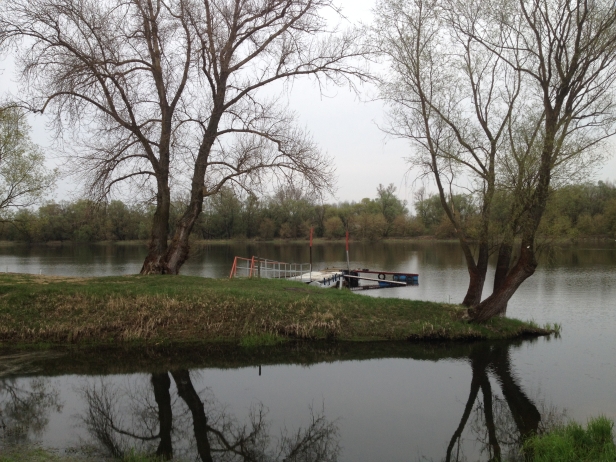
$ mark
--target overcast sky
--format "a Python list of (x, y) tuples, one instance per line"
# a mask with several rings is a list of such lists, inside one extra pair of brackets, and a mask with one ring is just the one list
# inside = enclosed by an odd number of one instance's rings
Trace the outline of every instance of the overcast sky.
[[(384, 114), (383, 105), (377, 101), (369, 101), (375, 97), (375, 89), (365, 88), (360, 98), (345, 88), (329, 88), (323, 96), (314, 84), (307, 80), (295, 83), (290, 95), (290, 106), (298, 115), (300, 124), (310, 131), (314, 139), (328, 156), (336, 168), (338, 177), (337, 196), (331, 201), (358, 201), (365, 197), (375, 197), (377, 185), (393, 183), (398, 189), (399, 197), (411, 203), (413, 190), (420, 186), (414, 182), (416, 174), (408, 171), (404, 158), (410, 154), (410, 148), (406, 142), (389, 138), (377, 127), (383, 124)], [(357, 21), (369, 22), (374, 0), (338, 0), (350, 22)], [(31, 117), (34, 141), (44, 146), (49, 144), (44, 117)], [(1, 63), (0, 88), (4, 91), (16, 88), (11, 63), (8, 59)], [(616, 156), (612, 155), (610, 160), (597, 171), (595, 177), (588, 180), (616, 180)], [(64, 181), (51, 199), (59, 200), (72, 200), (78, 192), (78, 186)]]

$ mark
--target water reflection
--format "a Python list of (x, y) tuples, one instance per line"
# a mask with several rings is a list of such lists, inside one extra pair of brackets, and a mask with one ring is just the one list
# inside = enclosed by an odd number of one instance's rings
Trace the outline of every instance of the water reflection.
[[(101, 459), (122, 459), (133, 450), (169, 460), (234, 461), (328, 461), (409, 460), (410, 451), (425, 455), (428, 460), (518, 460), (524, 439), (561, 421), (563, 414), (524, 388), (530, 377), (519, 378), (513, 363), (519, 352), (544, 341), (524, 342), (400, 344), (382, 343), (365, 344), (317, 343), (250, 350), (219, 346), (214, 349), (169, 348), (108, 351), (93, 356), (88, 350), (76, 350), (60, 358), (26, 357), (20, 366), (0, 355), (0, 451), (3, 444), (52, 442), (54, 448), (84, 451)], [(259, 363), (268, 365), (267, 381), (249, 382)], [(327, 403), (328, 416), (322, 407), (314, 411), (309, 407), (314, 401)], [(58, 392), (70, 411), (63, 414)], [(12, 378), (2, 378), (2, 363)], [(290, 430), (285, 430), (285, 422), (291, 422)]]
[[(470, 417), (474, 414), (470, 427), (471, 432), (480, 444), (482, 453), (491, 461), (514, 460), (518, 457), (525, 439), (552, 427), (561, 421), (565, 413), (552, 410), (543, 413), (545, 417), (542, 422), (542, 414), (534, 403), (523, 390), (513, 369), (510, 356), (511, 343), (474, 346), (468, 356), (468, 361), (472, 370), (472, 378), (467, 401), (459, 423), (448, 445), (445, 459), (447, 462), (465, 460), (460, 450), (461, 437)], [(502, 396), (493, 392), (490, 376), (494, 378)], [(480, 391), (482, 400), (478, 399)]]
[(0, 443), (0, 447), (9, 445), (28, 444), (46, 430), (51, 412), (60, 412), (62, 408), (59, 398), (58, 390), (52, 385), (49, 379), (43, 378), (37, 378), (30, 380), (0, 377)]
[[(40, 245), (19, 245), (0, 247), (1, 271), (23, 272), (64, 275), (68, 276), (125, 274), (138, 272), (147, 251), (144, 244), (114, 244), (70, 245), (54, 246)], [(455, 242), (428, 241), (424, 242), (403, 242), (352, 243), (350, 255), (352, 266), (397, 270), (423, 270), (427, 268), (448, 269), (466, 269), (463, 255)], [(309, 260), (309, 249), (307, 243), (282, 243), (237, 242), (228, 244), (212, 244), (194, 243), (191, 248), (191, 255), (181, 273), (214, 277), (224, 277), (228, 275), (234, 256), (259, 256), (280, 261), (305, 262)], [(586, 242), (576, 245), (547, 247), (540, 255), (540, 268), (578, 268), (613, 267), (616, 256), (616, 242)], [(317, 267), (339, 265), (346, 265), (344, 243), (323, 243), (314, 246), (314, 260)]]
[(181, 460), (222, 461), (305, 461), (324, 462), (337, 460), (340, 449), (337, 423), (327, 420), (323, 412), (315, 413), (311, 411), (311, 424), (292, 433), (283, 430), (278, 436), (272, 435), (270, 423), (267, 419), (267, 410), (262, 403), (255, 404), (250, 410), (247, 421), (243, 422), (232, 415), (208, 392), (198, 393), (187, 369), (166, 372), (150, 374), (150, 383), (135, 383), (124, 389), (118, 384), (103, 379), (97, 384), (88, 384), (79, 391), (85, 399), (87, 409), (81, 419), (90, 437), (87, 447), (105, 457), (123, 458), (131, 450), (155, 454), (165, 460), (170, 460), (175, 457)]

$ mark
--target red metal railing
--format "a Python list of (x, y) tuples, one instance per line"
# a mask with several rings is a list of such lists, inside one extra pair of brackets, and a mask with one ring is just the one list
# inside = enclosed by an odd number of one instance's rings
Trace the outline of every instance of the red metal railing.
[(292, 278), (300, 281), (310, 281), (311, 265), (308, 263), (288, 263), (264, 259), (257, 257), (247, 258), (235, 256), (230, 274), (230, 278), (237, 277), (244, 277), (287, 278)]

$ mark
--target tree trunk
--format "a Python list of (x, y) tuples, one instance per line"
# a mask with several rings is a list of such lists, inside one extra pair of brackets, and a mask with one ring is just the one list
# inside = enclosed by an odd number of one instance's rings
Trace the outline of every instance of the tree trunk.
[(484, 417), (485, 417), (486, 426), (488, 433), (488, 443), (490, 450), (490, 461), (501, 461), (501, 450), (496, 433), (496, 427), (494, 419), (493, 406), (493, 396), (489, 379), (485, 369), (483, 370), (481, 377), (481, 388), (483, 396)]
[(491, 367), (501, 385), (503, 395), (511, 411), (514, 420), (522, 438), (525, 439), (536, 434), (541, 420), (541, 415), (535, 405), (527, 396), (521, 388), (512, 372), (510, 361), (509, 351), (507, 347), (497, 346), (494, 352), (494, 358), (491, 363)]
[(468, 399), (467, 400), (461, 420), (452, 437), (447, 448), (445, 462), (451, 462), (452, 458), (452, 454), (456, 441), (460, 439), (463, 431), (470, 416), (480, 388), (481, 381), (479, 375), (478, 377), (474, 370)]
[(181, 267), (188, 258), (190, 249), (189, 242), (190, 233), (202, 209), (203, 196), (201, 195), (200, 199), (191, 203), (182, 217), (178, 222), (176, 226), (176, 230), (165, 256), (165, 261), (169, 274), (178, 274)]
[(193, 385), (187, 370), (180, 370), (171, 373), (177, 386), (179, 396), (183, 399), (191, 412), (193, 420), (193, 428), (197, 446), (198, 454), (203, 462), (213, 462), (211, 447), (208, 437), (208, 426), (203, 403), (200, 398)]
[(507, 241), (503, 241), (500, 246), (498, 256), (494, 278), (493, 293), (500, 289), (503, 284), (504, 284), (509, 271), (513, 247), (512, 243)]
[(534, 274), (537, 264), (534, 253), (532, 242), (528, 243), (522, 241), (520, 256), (516, 264), (511, 270), (497, 291), (495, 291), (486, 299), (471, 310), (471, 317), (474, 322), (484, 322), (505, 311), (508, 302), (519, 287), (527, 278)]
[[(469, 274), (469, 284), (466, 295), (462, 303), (464, 306), (471, 307), (478, 305), (481, 301), (484, 286), (485, 282), (488, 264), (488, 244), (480, 243), (479, 254), (476, 264), (473, 259), (467, 256), (467, 267)], [(462, 243), (463, 248), (469, 244)], [(470, 253), (470, 249), (464, 253)]]
[(472, 379), (468, 398), (459, 424), (451, 438), (448, 446), (445, 461), (451, 462), (452, 458), (452, 452), (455, 445), (456, 441), (460, 439), (470, 416), (479, 391), (482, 387), (485, 394), (485, 388), (481, 386), (487, 381), (489, 382), (486, 371), (489, 364), (489, 358), (486, 354), (482, 354), (486, 349), (476, 349), (471, 352), (469, 359), (472, 371)]
[[(205, 193), (205, 177), (208, 166), (208, 160), (210, 153), (218, 134), (218, 126), (224, 112), (224, 104), (226, 89), (226, 76), (221, 75), (219, 85), (220, 90), (214, 97), (214, 108), (196, 158), (191, 185), (190, 202), (186, 210), (178, 222), (171, 242), (167, 248), (166, 241), (167, 228), (165, 228), (165, 245), (166, 251), (156, 255), (151, 258), (149, 253), (143, 268), (141, 274), (178, 274), (181, 267), (188, 257), (189, 253), (189, 238), (192, 230), (202, 210)], [(224, 184), (224, 180), (218, 184), (214, 191), (208, 191), (208, 195), (219, 191)], [(168, 228), (169, 216), (167, 207), (166, 225)], [(156, 252), (164, 247), (158, 246)], [(165, 191), (169, 191), (167, 184)]]
[[(503, 285), (509, 272), (513, 247), (513, 244), (510, 240), (506, 239), (500, 245), (494, 278), (493, 293), (499, 290)], [(502, 307), (500, 312), (496, 315), (501, 316), (505, 316), (508, 304), (506, 301)]]
[(160, 434), (160, 442), (155, 455), (165, 460), (171, 460), (173, 457), (173, 453), (171, 436), (172, 426), (172, 413), (170, 392), (169, 391), (171, 382), (168, 373), (152, 374), (151, 380), (154, 390), (155, 399), (158, 406), (158, 411)]
[(169, 273), (164, 257), (167, 251), (168, 246), (167, 242), (168, 234), (170, 211), (170, 191), (167, 179), (163, 178), (158, 181), (157, 203), (152, 225), (152, 229), (148, 253), (142, 267), (140, 274), (165, 274)]

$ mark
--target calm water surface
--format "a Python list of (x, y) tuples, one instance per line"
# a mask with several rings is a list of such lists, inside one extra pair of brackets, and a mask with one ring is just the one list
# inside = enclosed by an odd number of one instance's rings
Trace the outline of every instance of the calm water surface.
[[(508, 316), (563, 325), (561, 338), (509, 343), (461, 345), (406, 345), (383, 352), (377, 345), (348, 353), (331, 346), (289, 349), (280, 353), (261, 352), (250, 357), (239, 351), (207, 351), (190, 360), (191, 352), (148, 351), (138, 359), (113, 351), (86, 358), (77, 353), (58, 358), (0, 356), (0, 447), (27, 440), (64, 451), (87, 450), (96, 457), (119, 455), (130, 448), (174, 456), (179, 460), (334, 460), (346, 461), (402, 460), (487, 460), (495, 454), (507, 455), (522, 437), (565, 417), (583, 421), (600, 413), (616, 420), (616, 247), (612, 241), (561, 248), (545, 255), (535, 276), (526, 282), (510, 303)], [(351, 266), (420, 273), (420, 286), (366, 292), (357, 296), (386, 296), (460, 302), (468, 280), (462, 254), (454, 243), (399, 243), (351, 246)], [(61, 275), (109, 275), (137, 273), (146, 251), (143, 246), (0, 247), (0, 270)], [(308, 261), (308, 249), (303, 245), (237, 244), (196, 247), (183, 273), (213, 277), (227, 277), (234, 255), (256, 255), (284, 261)], [(344, 265), (344, 245), (315, 245), (313, 260), (327, 266)]]

